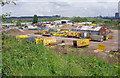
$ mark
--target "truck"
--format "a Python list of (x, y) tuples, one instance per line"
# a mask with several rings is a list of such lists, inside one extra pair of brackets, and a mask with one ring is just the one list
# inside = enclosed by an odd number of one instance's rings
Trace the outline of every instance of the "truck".
[(73, 40), (73, 43), (74, 47), (78, 47), (76, 48), (87, 46), (89, 45), (89, 39), (80, 39), (78, 40)]

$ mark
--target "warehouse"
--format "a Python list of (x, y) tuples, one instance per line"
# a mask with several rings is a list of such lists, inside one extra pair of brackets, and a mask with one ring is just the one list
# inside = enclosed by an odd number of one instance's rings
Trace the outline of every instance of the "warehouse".
[(106, 30), (105, 27), (101, 26), (82, 26), (72, 29), (72, 31), (83, 33), (85, 36), (88, 35), (105, 35), (106, 34)]
[(58, 20), (53, 22), (56, 24), (72, 24), (72, 21), (68, 20)]

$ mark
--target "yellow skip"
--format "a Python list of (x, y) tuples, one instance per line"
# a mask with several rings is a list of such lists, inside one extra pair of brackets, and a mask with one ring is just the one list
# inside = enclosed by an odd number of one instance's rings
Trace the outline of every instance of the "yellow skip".
[(104, 50), (105, 50), (105, 45), (102, 45), (98, 44), (98, 49), (93, 51), (96, 52), (100, 52)]

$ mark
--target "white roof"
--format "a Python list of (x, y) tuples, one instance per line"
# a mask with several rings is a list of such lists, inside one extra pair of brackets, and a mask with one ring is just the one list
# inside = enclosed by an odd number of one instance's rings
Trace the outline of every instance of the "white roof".
[(14, 23), (0, 23), (3, 25), (17, 25)]
[(101, 26), (96, 27), (92, 26), (83, 26), (80, 28), (73, 28), (75, 29), (84, 30), (97, 31), (98, 31), (103, 27)]
[(53, 22), (65, 21), (71, 21), (69, 20), (57, 20)]
[(94, 31), (98, 31), (103, 27), (101, 26), (94, 28)]

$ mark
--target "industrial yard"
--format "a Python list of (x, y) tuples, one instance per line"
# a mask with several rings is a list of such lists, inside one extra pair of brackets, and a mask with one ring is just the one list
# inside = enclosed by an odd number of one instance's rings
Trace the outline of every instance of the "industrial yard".
[[(71, 26), (69, 22), (69, 24), (62, 24), (58, 25), (62, 27), (55, 27), (57, 26), (53, 27), (51, 25), (51, 24), (47, 27), (42, 28), (38, 28), (36, 24), (36, 27), (34, 28), (33, 26), (31, 29), (25, 28), (23, 28), (27, 26), (22, 25), (23, 29), (16, 28), (12, 27), (10, 28), (4, 29), (6, 33), (6, 35), (11, 36), (9, 35), (15, 36), (19, 36), (17, 37), (22, 36), (19, 38), (23, 39), (25, 38), (29, 40), (30, 42), (30, 39), (33, 39), (37, 41), (38, 40), (34, 38), (36, 38), (40, 39), (41, 38), (47, 37), (49, 39), (55, 39), (55, 42), (49, 42), (48, 44), (52, 43), (56, 43), (56, 44), (49, 46), (51, 45), (47, 45), (47, 46), (52, 47), (57, 47), (57, 42), (64, 41), (64, 46), (68, 48), (75, 48), (75, 47), (79, 48), (84, 47), (84, 48), (86, 47), (90, 49), (94, 52), (94, 50), (97, 50), (98, 49), (98, 45), (103, 45), (105, 48), (102, 50), (99, 51), (103, 51), (108, 53), (112, 51), (116, 51), (120, 50), (118, 48), (118, 30), (109, 29), (104, 27), (104, 26), (101, 25), (101, 26), (90, 23), (91, 22), (86, 22), (83, 24), (78, 23), (74, 24), (71, 24)], [(79, 44), (82, 46), (75, 46), (73, 41), (83, 40), (83, 43), (86, 39), (90, 40), (87, 43), (87, 45), (85, 44)], [(48, 25), (49, 24), (42, 24), (44, 25)], [(65, 21), (67, 20), (63, 20), (61, 21)], [(104, 36), (103, 38), (100, 36)], [(52, 24), (53, 26), (53, 21)], [(86, 26), (85, 23), (87, 24)], [(23, 37), (26, 36), (28, 37)], [(109, 37), (111, 38), (108, 38)], [(93, 38), (95, 39), (92, 39)]]
[[(32, 2), (18, 2), (19, 5), (16, 5), (16, 1), (15, 3), (14, 0), (7, 1), (9, 0), (1, 0), (0, 5), (4, 8), (2, 9), (10, 10), (12, 11), (10, 13), (1, 14), (2, 18), (0, 23), (1, 45), (0, 44), (1, 50), (1, 60), (2, 64), (0, 64), (0, 76), (5, 77), (17, 77), (26, 76), (31, 77), (38, 76), (42, 77), (43, 76), (51, 77), (71, 76), (74, 78), (74, 76), (94, 76), (96, 77), (101, 76), (116, 77), (120, 78), (120, 71), (119, 73), (120, 65), (120, 48), (119, 44), (120, 44), (119, 34), (120, 26), (119, 13), (115, 13), (115, 17), (111, 16), (113, 11), (112, 6), (113, 8), (112, 2), (108, 3), (103, 1), (104, 2), (94, 2), (97, 4), (86, 2), (74, 2), (67, 3), (63, 2), (41, 2), (35, 2), (31, 0)], [(105, 11), (100, 11), (102, 6)], [(11, 3), (15, 4), (15, 8), (11, 4)], [(53, 15), (54, 14), (60, 14), (62, 15)], [(107, 9), (107, 5), (109, 8), (111, 9)], [(5, 8), (8, 4), (7, 9)], [(47, 16), (51, 14), (52, 16)], [(104, 15), (108, 14), (108, 16)], [(31, 15), (36, 14), (33, 16)], [(105, 6), (102, 5), (105, 4)], [(103, 14), (103, 16), (100, 15)]]

